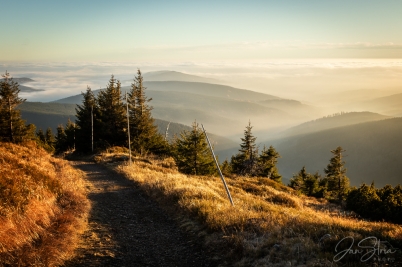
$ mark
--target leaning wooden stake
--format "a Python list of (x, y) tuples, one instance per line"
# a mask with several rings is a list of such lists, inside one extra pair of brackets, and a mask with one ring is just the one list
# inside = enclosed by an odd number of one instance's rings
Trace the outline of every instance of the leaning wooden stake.
[(201, 125), (205, 135), (210, 149), (214, 159), (221, 178), (227, 193), (229, 199), (232, 206), (234, 206), (234, 204), (230, 193), (227, 185), (224, 178), (222, 173), (215, 155), (213, 150), (206, 132), (202, 124)]

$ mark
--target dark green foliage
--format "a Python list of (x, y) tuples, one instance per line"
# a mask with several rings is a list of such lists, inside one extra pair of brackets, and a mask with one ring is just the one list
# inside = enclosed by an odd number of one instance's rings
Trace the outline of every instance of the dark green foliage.
[(225, 161), (221, 164), (220, 169), (221, 167), (221, 171), (223, 175), (230, 175), (232, 172), (231, 164), (230, 163), (226, 158)]
[(25, 121), (21, 119), (20, 111), (15, 109), (26, 100), (18, 97), (20, 91), (18, 83), (13, 81), (9, 73), (6, 72), (2, 77), (5, 78), (0, 80), (0, 141), (11, 142), (17, 143), (26, 140), (33, 139), (35, 130), (33, 126), (26, 126)]
[(174, 157), (178, 168), (181, 172), (189, 174), (200, 175), (208, 175), (212, 174), (216, 172), (215, 163), (207, 143), (205, 136), (203, 132), (199, 127), (198, 123), (194, 122), (193, 127), (191, 131), (183, 131), (180, 136), (180, 137), (176, 139), (173, 145), (174, 149)]
[[(87, 153), (92, 152), (92, 140), (94, 143), (94, 150), (98, 147), (100, 132), (98, 131), (102, 128), (102, 124), (100, 120), (100, 109), (96, 99), (90, 87), (87, 87), (87, 91), (84, 93), (82, 93), (83, 97), (83, 101), (82, 105), (77, 105), (76, 110), (76, 150), (82, 152)], [(93, 137), (92, 134), (92, 125), (93, 127)]]
[(239, 153), (231, 158), (232, 171), (237, 174), (245, 176), (254, 176), (258, 175), (259, 171), (258, 160), (258, 151), (255, 143), (256, 139), (251, 133), (252, 127), (250, 121), (244, 132), (244, 138), (241, 138), (242, 142), (240, 145)]
[(346, 207), (364, 217), (380, 221), (385, 220), (397, 223), (402, 223), (402, 188), (399, 184), (394, 188), (390, 185), (386, 185), (384, 188), (376, 189), (373, 183), (369, 186), (364, 184), (357, 188), (353, 189), (349, 194), (346, 201)]
[(121, 83), (117, 80), (116, 80), (112, 74), (107, 87), (105, 90), (101, 90), (98, 95), (98, 102), (100, 115), (99, 119), (101, 123), (100, 133), (99, 138), (99, 144), (103, 146), (127, 146), (127, 129), (126, 110), (124, 105), (122, 101), (121, 90)]
[(42, 129), (39, 129), (37, 133), (36, 132), (37, 143), (40, 147), (44, 148), (47, 152), (51, 153), (55, 152), (56, 140), (54, 136), (50, 127), (46, 130), (45, 134)]
[(70, 150), (74, 150), (75, 148), (75, 143), (76, 137), (75, 139), (76, 129), (76, 124), (72, 122), (69, 118), (66, 124), (66, 127), (63, 127), (63, 125), (59, 125), (57, 129), (57, 132), (55, 140), (55, 147), (56, 153), (61, 153)]
[(299, 172), (299, 173), (293, 176), (290, 180), (289, 186), (305, 195), (310, 196), (314, 196), (318, 197), (320, 196), (320, 192), (324, 191), (326, 188), (325, 183), (320, 186), (319, 185), (321, 181), (321, 177), (318, 173), (318, 172), (313, 175), (314, 174), (307, 173), (307, 172), (304, 165), (303, 167)]
[(57, 128), (57, 133), (55, 139), (55, 151), (56, 153), (60, 153), (68, 150), (67, 141), (67, 136), (65, 132), (64, 127), (63, 125), (59, 125)]
[(162, 136), (158, 133), (158, 129), (152, 116), (151, 111), (153, 108), (148, 104), (153, 98), (148, 99), (145, 93), (146, 87), (143, 86), (143, 78), (140, 70), (138, 70), (137, 75), (134, 79), (127, 99), (128, 103), (130, 130), (130, 136), (133, 150), (139, 154), (143, 155), (149, 152), (155, 153), (157, 154), (165, 152), (167, 147), (167, 143)]
[(346, 168), (344, 167), (345, 163), (342, 157), (342, 153), (346, 151), (341, 147), (337, 147), (336, 149), (331, 151), (334, 155), (330, 160), (330, 162), (324, 170), (327, 179), (327, 190), (331, 199), (336, 199), (340, 202), (346, 198), (348, 192), (349, 186), (349, 180), (346, 176)]
[(67, 146), (71, 149), (76, 149), (76, 124), (74, 123), (69, 119), (68, 120), (65, 128), (65, 132), (67, 136)]
[(276, 166), (277, 162), (277, 160), (280, 156), (278, 152), (275, 150), (273, 146), (270, 146), (267, 150), (265, 146), (264, 147), (258, 159), (259, 168), (259, 172), (258, 175), (261, 176), (266, 177), (273, 180), (277, 182), (281, 182), (281, 180), (282, 176), (278, 173), (278, 170)]
[(252, 128), (250, 121), (244, 132), (244, 138), (241, 138), (242, 142), (240, 145), (239, 153), (231, 157), (231, 171), (236, 174), (244, 176), (259, 176), (266, 177), (273, 180), (277, 182), (281, 182), (282, 177), (278, 172), (276, 165), (277, 164), (277, 160), (280, 156), (278, 152), (271, 145), (268, 149), (264, 146), (263, 150), (259, 156), (257, 145), (255, 143), (256, 139), (251, 132)]

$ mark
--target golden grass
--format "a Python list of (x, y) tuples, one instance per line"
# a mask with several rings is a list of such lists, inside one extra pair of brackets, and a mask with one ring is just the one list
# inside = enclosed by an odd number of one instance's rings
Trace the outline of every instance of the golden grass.
[(74, 249), (78, 242), (80, 234), (86, 227), (89, 208), (89, 202), (86, 197), (85, 187), (82, 173), (72, 168), (66, 161), (52, 157), (42, 149), (38, 148), (33, 142), (22, 146), (6, 143), (0, 143), (0, 262), (5, 265), (34, 266), (59, 266), (66, 260), (72, 257)]
[(343, 211), (336, 205), (303, 196), (299, 196), (292, 189), (263, 178), (239, 178), (227, 180), (235, 205), (231, 206), (228, 200), (220, 178), (201, 176), (189, 176), (179, 173), (175, 169), (165, 168), (163, 162), (153, 161), (144, 161), (136, 159), (131, 166), (124, 162), (113, 166), (116, 170), (138, 183), (148, 194), (166, 205), (174, 205), (191, 220), (182, 225), (192, 231), (197, 231), (200, 237), (204, 237), (207, 245), (229, 247), (224, 259), (230, 259), (230, 264), (237, 266), (295, 266), (303, 264), (307, 266), (325, 266), (331, 262), (335, 253), (335, 245), (344, 237), (351, 236), (358, 240), (370, 236), (375, 236), (380, 239), (390, 241), (395, 247), (402, 244), (402, 227), (394, 224), (369, 222), (356, 219), (348, 213)]

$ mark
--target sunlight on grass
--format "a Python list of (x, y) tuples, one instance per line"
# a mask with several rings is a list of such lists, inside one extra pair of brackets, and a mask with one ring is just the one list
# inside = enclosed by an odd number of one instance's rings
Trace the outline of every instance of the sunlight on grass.
[(34, 144), (25, 144), (25, 147), (1, 142), (0, 150), (0, 263), (15, 266), (51, 266), (60, 265), (66, 260), (72, 257), (74, 249), (79, 241), (79, 236), (86, 228), (89, 205), (86, 195), (85, 186), (82, 173), (72, 168), (66, 161), (54, 158)]
[[(324, 266), (333, 260), (335, 245), (344, 237), (351, 236), (357, 240), (369, 236), (375, 236), (380, 239), (392, 242), (396, 246), (402, 246), (402, 226), (388, 223), (369, 222), (353, 218), (354, 215), (344, 211), (339, 207), (325, 201), (298, 195), (292, 189), (263, 178), (239, 178), (227, 180), (235, 204), (233, 208), (229, 202), (221, 181), (218, 177), (195, 176), (188, 176), (177, 172), (174, 167), (170, 168), (163, 167), (161, 161), (135, 159), (131, 166), (124, 163), (114, 165), (115, 169), (136, 182), (150, 195), (165, 205), (175, 206), (196, 224), (186, 223), (186, 229), (194, 225), (192, 230), (200, 232), (199, 236), (204, 236), (208, 245), (224, 245), (230, 248), (226, 253), (225, 258), (230, 259), (237, 266), (287, 266), (284, 264), (304, 264), (308, 266)], [(198, 224), (207, 229), (201, 229)]]

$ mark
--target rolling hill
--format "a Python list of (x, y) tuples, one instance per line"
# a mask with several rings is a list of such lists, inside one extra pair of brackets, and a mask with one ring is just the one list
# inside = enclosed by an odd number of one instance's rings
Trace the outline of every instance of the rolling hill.
[(193, 82), (210, 83), (219, 84), (219, 80), (193, 75), (183, 73), (175, 71), (164, 70), (162, 71), (157, 71), (144, 73), (143, 76), (146, 81), (176, 81), (189, 82)]
[(349, 113), (342, 113), (328, 116), (301, 124), (284, 131), (279, 135), (283, 136), (281, 137), (298, 135), (316, 132), (329, 129), (334, 128), (350, 125), (361, 123), (386, 119), (391, 117), (371, 112), (351, 112)]
[[(208, 127), (209, 131), (236, 138), (243, 133), (243, 129), (249, 120), (260, 130), (266, 131), (275, 127), (283, 127), (297, 124), (318, 115), (311, 106), (303, 105), (299, 102), (289, 100), (283, 101), (278, 97), (266, 94), (235, 88), (228, 86), (204, 83), (168, 81), (162, 82), (157, 82), (145, 82), (144, 84), (147, 88), (147, 95), (153, 99), (151, 103), (154, 108), (153, 113), (155, 118), (166, 120), (189, 125), (195, 120), (203, 123)], [(80, 104), (82, 101), (82, 95), (77, 95), (55, 101), (53, 103), (73, 103)], [(123, 91), (128, 90), (130, 87), (122, 87)], [(260, 101), (271, 101), (270, 103)], [(292, 110), (290, 106), (296, 107)], [(97, 94), (99, 90), (93, 92)], [(288, 114), (289, 110), (293, 114)]]
[(398, 94), (396, 94), (389, 96), (378, 98), (361, 103), (363, 105), (368, 109), (383, 113), (384, 114), (394, 116), (402, 116), (402, 93)]
[(351, 184), (357, 186), (364, 182), (369, 184), (374, 180), (376, 185), (381, 187), (386, 184), (390, 184), (394, 185), (402, 183), (402, 152), (402, 117), (357, 124), (330, 129), (308, 134), (294, 136), (283, 139), (274, 143), (275, 147), (282, 157), (278, 162), (278, 167), (281, 174), (287, 178), (291, 178), (293, 174), (297, 173), (304, 165), (309, 172), (314, 172), (319, 171), (321, 174), (333, 155), (329, 152), (339, 146), (346, 150), (346, 156), (344, 160), (346, 161), (347, 175), (351, 180)]

